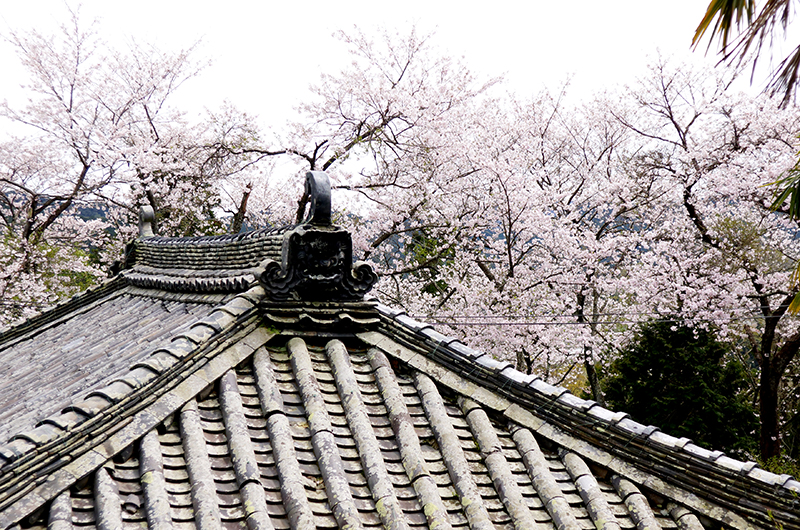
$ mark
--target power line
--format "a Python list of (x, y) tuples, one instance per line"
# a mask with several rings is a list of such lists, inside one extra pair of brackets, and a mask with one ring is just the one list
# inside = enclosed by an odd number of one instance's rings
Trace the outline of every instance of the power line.
[[(499, 314), (495, 313), (490, 315), (473, 314), (465, 315), (456, 314), (430, 315), (419, 316), (422, 318), (465, 319), (486, 319), (490, 320), (503, 319), (538, 318), (575, 318), (579, 315), (572, 313), (548, 314), (527, 314), (523, 315), (515, 314)], [(649, 312), (623, 312), (601, 313), (585, 313), (584, 318), (595, 317), (614, 317), (647, 316), (651, 315), (660, 316), (664, 316), (670, 312), (663, 312), (651, 311)], [(756, 313), (751, 309), (722, 309), (723, 312), (742, 312), (747, 311), (751, 316), (763, 318), (763, 315)], [(418, 318), (416, 316), (409, 315), (413, 318)], [(786, 316), (795, 316), (788, 314)]]
[(0, 307), (23, 308), (27, 308), (42, 309), (46, 308), (51, 307), (51, 304), (42, 304), (34, 302), (16, 302), (18, 301), (0, 299)]
[[(506, 314), (496, 313), (484, 315), (480, 314), (448, 314), (408, 315), (412, 318), (419, 319), (434, 319), (444, 321), (459, 319), (494, 320), (503, 319), (572, 319), (577, 318), (578, 314), (574, 313), (552, 313)], [(594, 312), (584, 313), (584, 318), (605, 317), (622, 317), (653, 316), (662, 317), (659, 321), (688, 320), (703, 320), (698, 317), (675, 318), (671, 319), (663, 317), (668, 316), (679, 316), (679, 312), (670, 313), (669, 311), (620, 311), (616, 312)], [(746, 313), (742, 316), (746, 318), (764, 319), (764, 315), (754, 308), (730, 307), (728, 308), (718, 308), (714, 311), (725, 313)], [(704, 319), (709, 321), (728, 320), (737, 320), (743, 318), (736, 316), (721, 318), (710, 318)], [(785, 313), (782, 318), (798, 318), (800, 315)]]
[[(460, 321), (449, 318), (441, 318), (421, 316), (410, 316), (418, 320), (426, 320), (431, 323), (452, 326), (472, 326), (495, 327), (511, 326), (515, 327), (532, 326), (553, 326), (616, 325), (623, 324), (628, 325), (650, 323), (654, 322), (669, 323), (673, 322), (714, 323), (754, 320), (764, 320), (763, 315), (754, 315), (724, 318), (700, 318), (696, 317), (652, 319), (644, 320), (613, 320), (580, 322), (576, 321), (487, 321)], [(783, 317), (797, 317), (787, 314)], [(575, 319), (575, 314), (570, 316)]]

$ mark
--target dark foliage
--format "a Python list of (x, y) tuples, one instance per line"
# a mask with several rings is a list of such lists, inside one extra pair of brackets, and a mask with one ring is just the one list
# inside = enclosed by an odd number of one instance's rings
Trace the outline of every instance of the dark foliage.
[(662, 431), (677, 437), (688, 437), (698, 445), (733, 453), (753, 452), (757, 447), (758, 422), (756, 412), (742, 392), (746, 387), (745, 369), (738, 361), (728, 359), (726, 345), (717, 341), (712, 332), (680, 326), (673, 330), (673, 322), (655, 321), (642, 326), (633, 340), (611, 366), (602, 382), (606, 400), (610, 408), (627, 412), (637, 421), (659, 427)]

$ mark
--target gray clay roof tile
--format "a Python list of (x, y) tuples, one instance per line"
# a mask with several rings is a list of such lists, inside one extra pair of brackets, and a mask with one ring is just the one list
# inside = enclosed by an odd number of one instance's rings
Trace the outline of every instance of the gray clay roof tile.
[(449, 344), (450, 348), (451, 348), (456, 352), (466, 358), (476, 358), (482, 355), (482, 353), (470, 348), (462, 343), (458, 341), (454, 341)]

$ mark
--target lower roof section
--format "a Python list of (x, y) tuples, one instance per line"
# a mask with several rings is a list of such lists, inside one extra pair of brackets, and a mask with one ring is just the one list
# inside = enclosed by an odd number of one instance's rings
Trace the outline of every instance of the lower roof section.
[[(29, 422), (0, 448), (0, 529), (12, 526), (92, 527), (209, 528), (427, 528), (512, 529), (730, 528), (773, 527), (800, 529), (800, 483), (787, 476), (778, 476), (663, 433), (527, 375), (401, 314), (371, 301), (333, 302), (269, 301), (262, 286), (227, 293), (214, 290), (230, 279), (212, 276), (183, 293), (118, 279), (0, 335), (0, 357), (12, 365), (33, 409), (8, 413), (8, 422)], [(29, 430), (30, 419), (64, 396), (71, 395), (73, 403)], [(95, 356), (75, 373), (53, 367), (59, 363), (80, 364), (85, 355)], [(36, 357), (44, 382), (20, 360)], [(36, 391), (51, 392), (49, 400), (36, 401)]]
[(323, 174), (308, 173), (312, 211), (307, 225), (221, 237), (178, 239), (149, 237), (145, 224), (120, 273), (108, 282), (0, 333), (0, 528), (204, 530), (231, 529), (293, 529), (575, 530), (765, 528), (800, 530), (800, 483), (677, 438), (553, 386), (374, 301), (361, 299), (376, 278), (367, 265), (352, 266), (349, 234), (329, 225), (329, 181)]
[(466, 395), (456, 390), (470, 385), (452, 370), (429, 371), (357, 338), (328, 340), (311, 336), (275, 335), (257, 329), (244, 340), (255, 349), (234, 345), (222, 352), (216, 365), (204, 369), (214, 384), (202, 385), (203, 376), (172, 393), (186, 398), (171, 412), (155, 404), (151, 418), (160, 410), (166, 415), (148, 428), (145, 424), (113, 458), (96, 460), (93, 468), (53, 494), (50, 502), (14, 521), (22, 526), (59, 528), (259, 529), (458, 528), (477, 530), (504, 529), (612, 530), (627, 529), (747, 527), (751, 524), (731, 512), (723, 517), (708, 503), (706, 513), (642, 488), (620, 473), (597, 464), (568, 445), (561, 445), (539, 432), (522, 416), (518, 422), (485, 404), (496, 394)]

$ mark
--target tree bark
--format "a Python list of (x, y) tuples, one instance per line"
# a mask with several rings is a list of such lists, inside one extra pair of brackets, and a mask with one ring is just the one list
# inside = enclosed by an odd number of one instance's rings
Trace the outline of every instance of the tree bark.
[(781, 451), (778, 411), (778, 387), (780, 376), (773, 368), (771, 362), (766, 362), (761, 366), (760, 389), (760, 405), (759, 412), (761, 421), (760, 448), (761, 458), (765, 461), (779, 455)]
[(242, 198), (235, 214), (232, 221), (230, 229), (230, 234), (236, 234), (240, 232), (242, 228), (247, 208), (248, 199), (251, 193), (251, 189), (249, 187), (243, 194)]
[(601, 406), (605, 407), (606, 405), (595, 366), (593, 361), (590, 347), (586, 346), (584, 348), (584, 365), (594, 401), (595, 401)]
[[(593, 359), (591, 347), (584, 345), (584, 365), (587, 377), (590, 387), (592, 395), (592, 399), (602, 406), (606, 405), (600, 385)], [(584, 311), (586, 296), (583, 292), (577, 294), (577, 308), (576, 315), (579, 323), (588, 323)]]
[(765, 316), (765, 327), (762, 335), (758, 360), (760, 364), (759, 397), (759, 411), (761, 423), (760, 444), (761, 458), (766, 461), (781, 454), (780, 422), (779, 413), (779, 399), (780, 381), (787, 367), (800, 349), (800, 332), (796, 333), (787, 339), (782, 346), (773, 353), (776, 328), (780, 320), (784, 315), (796, 293), (792, 292), (784, 298), (774, 311), (769, 311), (768, 302), (766, 296), (762, 296), (762, 310)]

